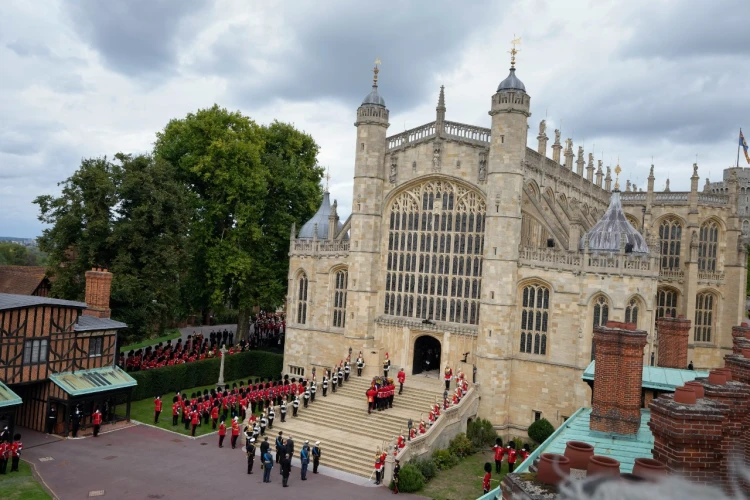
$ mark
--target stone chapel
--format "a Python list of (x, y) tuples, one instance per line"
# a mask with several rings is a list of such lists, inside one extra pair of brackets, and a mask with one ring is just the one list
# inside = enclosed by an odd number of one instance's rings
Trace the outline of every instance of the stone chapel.
[(342, 222), (327, 192), (317, 213), (298, 231), (291, 229), (284, 370), (291, 375), (321, 378), (324, 369), (363, 352), (367, 375), (379, 374), (387, 352), (396, 373), (401, 366), (410, 375), (440, 376), (447, 365), (477, 381), (481, 397), (479, 416), (489, 419), (502, 434), (519, 435), (535, 420), (546, 417), (556, 427), (582, 406), (590, 406), (591, 390), (580, 376), (594, 357), (593, 331), (610, 320), (631, 323), (648, 332), (643, 364), (659, 364), (657, 318), (682, 316), (691, 322), (688, 358), (696, 370), (718, 367), (732, 347), (731, 327), (744, 320), (747, 258), (738, 211), (737, 174), (725, 179), (723, 191), (698, 190), (698, 165), (693, 165), (690, 192), (655, 191), (653, 165), (645, 191), (629, 184), (621, 192), (614, 172), (568, 139), (562, 143), (556, 129), (550, 158), (545, 120), (539, 124), (536, 149), (527, 147), (531, 99), (513, 65), (490, 99), (488, 128), (447, 121), (444, 88), (440, 89), (435, 121), (388, 137), (389, 111), (377, 85), (378, 66), (371, 90), (357, 110), (352, 214)]

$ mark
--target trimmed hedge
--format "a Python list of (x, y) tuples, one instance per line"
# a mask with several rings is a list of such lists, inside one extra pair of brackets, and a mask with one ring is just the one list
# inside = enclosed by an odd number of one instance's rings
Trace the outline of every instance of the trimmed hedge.
[(528, 433), (529, 437), (537, 443), (541, 444), (548, 439), (555, 429), (548, 420), (543, 418), (536, 421), (531, 424), (528, 429)]
[[(155, 369), (129, 373), (139, 384), (133, 389), (132, 400), (140, 400), (196, 387), (214, 384), (218, 381), (220, 366), (220, 358), (210, 359)], [(251, 376), (277, 379), (282, 372), (283, 362), (283, 355), (254, 350), (228, 355), (225, 360), (224, 373), (224, 380), (236, 380)]]
[[(401, 467), (399, 475), (399, 492), (409, 493), (421, 490), (425, 484), (424, 477), (417, 467), (410, 463), (406, 463)], [(392, 490), (395, 488), (392, 479), (388, 487)]]

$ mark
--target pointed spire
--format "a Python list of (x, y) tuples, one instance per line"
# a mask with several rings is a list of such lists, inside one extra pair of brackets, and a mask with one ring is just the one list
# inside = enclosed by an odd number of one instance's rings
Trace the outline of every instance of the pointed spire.
[(444, 86), (441, 85), (439, 95), (438, 104), (436, 108), (437, 114), (437, 121), (442, 123), (445, 119), (445, 115), (446, 111), (445, 101)]

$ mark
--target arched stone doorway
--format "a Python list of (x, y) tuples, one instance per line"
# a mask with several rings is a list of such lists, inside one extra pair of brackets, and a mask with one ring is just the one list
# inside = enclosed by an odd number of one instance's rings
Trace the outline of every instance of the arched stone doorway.
[(422, 373), (429, 374), (439, 374), (441, 355), (441, 344), (439, 340), (429, 335), (423, 335), (416, 339), (414, 345), (413, 368), (413, 375)]

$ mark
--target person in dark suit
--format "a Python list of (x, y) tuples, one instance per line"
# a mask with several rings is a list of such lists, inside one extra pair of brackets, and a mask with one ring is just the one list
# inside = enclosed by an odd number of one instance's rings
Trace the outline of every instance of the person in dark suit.
[(288, 481), (291, 471), (291, 458), (289, 454), (285, 454), (283, 458), (282, 458), (280, 462), (280, 466), (282, 478), (282, 483), (283, 487), (288, 487)]

